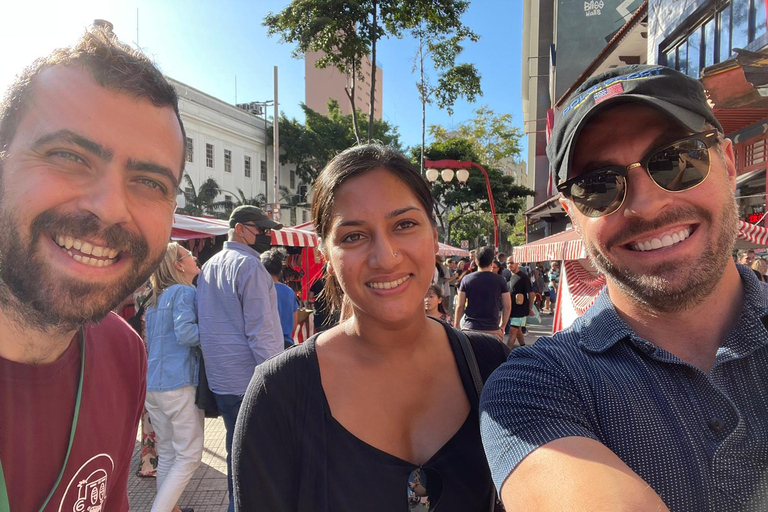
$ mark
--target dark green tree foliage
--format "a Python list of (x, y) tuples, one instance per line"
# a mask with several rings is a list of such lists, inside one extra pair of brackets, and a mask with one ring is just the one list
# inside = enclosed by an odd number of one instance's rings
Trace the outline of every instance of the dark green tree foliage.
[[(366, 57), (371, 57), (372, 67), (370, 83), (371, 103), (367, 118), (368, 128), (368, 140), (375, 140), (374, 97), (376, 74), (376, 55), (378, 41), (388, 36), (401, 37), (405, 31), (414, 29), (423, 24), (444, 29), (451, 29), (461, 26), (460, 18), (470, 3), (466, 0), (304, 0), (294, 0), (278, 14), (269, 13), (263, 21), (270, 35), (280, 35), (283, 42), (295, 44), (294, 55), (298, 58), (311, 51), (321, 51), (326, 55), (315, 63), (320, 68), (332, 66), (350, 78), (345, 90), (353, 112), (357, 111), (355, 100), (356, 81), (364, 79), (359, 64)], [(361, 141), (358, 117), (350, 118), (354, 125), (353, 130), (357, 142)]]
[(218, 207), (216, 203), (216, 198), (220, 192), (220, 188), (214, 178), (209, 178), (197, 189), (189, 176), (186, 172), (183, 176), (184, 187), (183, 192), (185, 200), (185, 207), (178, 210), (181, 213), (194, 216), (207, 215), (216, 215)]
[[(330, 100), (328, 105), (329, 115), (324, 115), (313, 110), (302, 104), (306, 119), (305, 125), (294, 119), (289, 119), (283, 114), (280, 120), (280, 140), (281, 151), (280, 160), (282, 164), (295, 164), (297, 175), (303, 183), (312, 184), (317, 175), (333, 157), (342, 151), (356, 144), (351, 115), (341, 113), (337, 100)], [(373, 139), (401, 151), (398, 130), (385, 121), (375, 120), (374, 124)], [(365, 115), (358, 111), (357, 114), (360, 119)]]
[[(514, 178), (493, 167), (484, 165), (484, 160), (478, 151), (475, 141), (467, 138), (452, 138), (441, 142), (435, 142), (425, 149), (425, 158), (432, 161), (446, 159), (475, 162), (484, 167), (488, 174), (499, 222), (500, 230), (512, 233), (512, 225), (506, 225), (507, 219), (514, 222), (514, 215), (522, 211), (524, 197), (534, 195), (533, 191), (521, 185), (514, 183)], [(451, 236), (453, 225), (462, 217), (471, 213), (491, 213), (485, 178), (480, 170), (472, 168), (467, 183), (461, 186), (455, 178), (447, 184), (439, 178), (432, 186), (432, 191), (436, 204), (436, 216), (446, 235), (446, 239), (455, 243)], [(412, 152), (414, 159), (418, 158), (418, 148)]]

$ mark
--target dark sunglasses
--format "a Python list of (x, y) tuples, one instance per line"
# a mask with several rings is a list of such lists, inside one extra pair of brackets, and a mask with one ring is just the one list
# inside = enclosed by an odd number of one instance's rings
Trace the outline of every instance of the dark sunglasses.
[(409, 474), (407, 494), (409, 511), (424, 512), (434, 511), (438, 503), (443, 491), (443, 483), (442, 478), (436, 470), (431, 468), (420, 467), (415, 469)]
[(611, 166), (585, 172), (558, 185), (557, 189), (566, 197), (573, 201), (579, 211), (586, 216), (594, 218), (612, 214), (621, 208), (627, 193), (627, 173), (637, 167), (643, 167), (656, 185), (669, 192), (677, 192), (689, 190), (701, 184), (708, 176), (710, 169), (709, 149), (717, 142), (717, 130), (714, 129), (692, 135), (648, 152), (639, 162), (624, 166)]

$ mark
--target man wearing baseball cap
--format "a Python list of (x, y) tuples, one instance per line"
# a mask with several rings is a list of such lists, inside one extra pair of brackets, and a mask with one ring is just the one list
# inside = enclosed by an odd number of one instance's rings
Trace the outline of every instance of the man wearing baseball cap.
[(229, 221), (228, 240), (221, 251), (204, 264), (198, 277), (197, 294), (198, 321), (207, 379), (225, 423), (229, 493), (230, 498), (229, 511), (233, 511), (231, 468), (231, 447), (235, 424), (244, 393), (256, 366), (272, 356), (282, 351), (284, 346), (274, 282), (260, 260), (260, 253), (268, 250), (271, 244), (271, 230), (284, 227), (268, 217), (257, 206), (245, 205), (233, 209)]
[(656, 66), (631, 66), (611, 70), (581, 85), (557, 119), (547, 151), (563, 205), (584, 242), (590, 259), (608, 280), (594, 305), (570, 328), (514, 352), (486, 383), (481, 403), (483, 441), (495, 481), (508, 510), (627, 510), (716, 511), (768, 510), (768, 286), (731, 258), (739, 220), (734, 195), (736, 173), (732, 144), (713, 115), (700, 82), (668, 68)]

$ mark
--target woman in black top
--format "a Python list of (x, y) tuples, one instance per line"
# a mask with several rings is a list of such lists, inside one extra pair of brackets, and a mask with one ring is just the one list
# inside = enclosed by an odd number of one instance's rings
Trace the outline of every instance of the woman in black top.
[[(426, 510), (488, 512), (494, 490), (480, 440), (476, 390), (454, 329), (425, 315), (423, 300), (433, 275), (437, 235), (432, 215), (433, 203), (428, 185), (408, 161), (393, 150), (379, 145), (366, 145), (347, 150), (333, 159), (316, 180), (312, 212), (327, 263), (326, 298), (331, 309), (339, 310), (343, 297), (346, 316), (339, 325), (258, 366), (243, 402), (235, 434), (233, 457), (236, 509), (242, 511), (393, 511)], [(483, 380), (506, 359), (506, 348), (491, 337), (474, 335), (470, 339)]]

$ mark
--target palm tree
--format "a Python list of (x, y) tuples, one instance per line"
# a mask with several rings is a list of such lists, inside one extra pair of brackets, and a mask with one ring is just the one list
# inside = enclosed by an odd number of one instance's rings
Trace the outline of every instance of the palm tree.
[(296, 225), (296, 207), (306, 207), (310, 204), (302, 200), (301, 194), (292, 191), (287, 187), (282, 184), (279, 188), (280, 194), (280, 204), (281, 208), (286, 207), (290, 209), (291, 215), (291, 225)]
[[(232, 199), (219, 201), (213, 204), (214, 208), (222, 210), (226, 218), (228, 218), (232, 210), (237, 207), (243, 205), (252, 205), (263, 209), (267, 201), (265, 194), (260, 193), (253, 197), (247, 199), (241, 188), (237, 188), (237, 194), (232, 194), (237, 197), (233, 200)], [(223, 189), (219, 189), (220, 192), (227, 192), (231, 194), (233, 192)]]
[(216, 197), (220, 194), (220, 188), (214, 178), (209, 178), (197, 189), (189, 175), (185, 173), (183, 179), (185, 187), (183, 190), (185, 201), (185, 206), (178, 212), (195, 216), (206, 215), (217, 215)]

